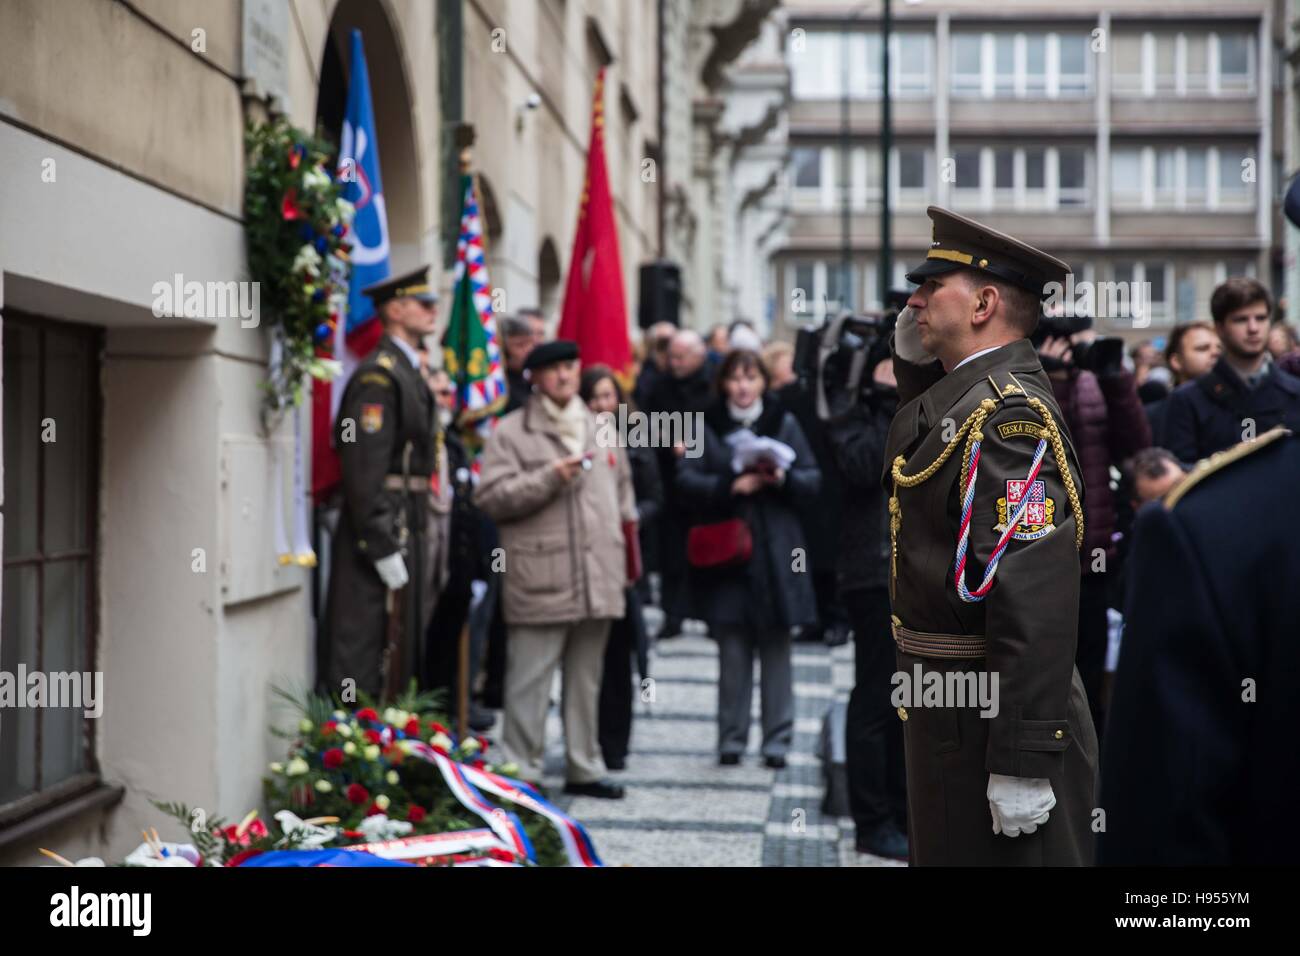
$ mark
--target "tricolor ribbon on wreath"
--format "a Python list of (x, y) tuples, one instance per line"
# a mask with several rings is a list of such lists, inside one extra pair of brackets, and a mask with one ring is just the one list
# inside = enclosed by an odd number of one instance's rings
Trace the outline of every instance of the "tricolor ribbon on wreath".
[(450, 790), (465, 807), (477, 815), (520, 857), (536, 862), (536, 855), (517, 815), (495, 805), (486, 799), (481, 791), (485, 791), (523, 807), (544, 817), (558, 831), (571, 866), (596, 867), (602, 866), (591, 839), (581, 824), (547, 801), (526, 783), (465, 765), (453, 760), (423, 742), (412, 741), (408, 754), (432, 762), (437, 766)]

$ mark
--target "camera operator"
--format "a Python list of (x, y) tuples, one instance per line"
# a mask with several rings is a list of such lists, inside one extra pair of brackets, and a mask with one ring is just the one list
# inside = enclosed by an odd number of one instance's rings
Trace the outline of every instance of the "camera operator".
[(886, 436), (899, 400), (888, 346), (896, 311), (880, 319), (842, 318), (824, 328), (816, 340), (819, 356), (809, 356), (816, 332), (805, 336), (795, 367), (815, 383), (818, 414), (825, 420), (824, 435), (844, 492), (837, 520), (842, 528), (836, 562), (838, 594), (848, 614), (855, 641), (855, 683), (849, 699), (846, 718), (847, 772), (850, 809), (855, 821), (857, 851), (895, 859), (907, 859), (909, 847), (906, 832), (906, 786), (901, 725), (890, 702), (895, 656), (891, 633), (888, 582), (889, 547), (887, 505), (881, 482)]
[(1103, 728), (1102, 686), (1108, 637), (1108, 583), (1119, 575), (1106, 576), (1118, 556), (1112, 537), (1117, 525), (1117, 502), (1110, 483), (1110, 469), (1151, 445), (1151, 431), (1132, 373), (1122, 368), (1123, 344), (1119, 338), (1098, 338), (1089, 318), (1043, 317), (1033, 340), (1066, 420), (1082, 473), (1088, 512), (1082, 558), (1076, 662), (1090, 703), (1099, 737)]

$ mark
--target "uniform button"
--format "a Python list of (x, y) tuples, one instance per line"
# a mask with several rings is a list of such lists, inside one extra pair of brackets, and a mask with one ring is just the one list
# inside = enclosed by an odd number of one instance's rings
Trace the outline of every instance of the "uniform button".
[(1057, 730), (1054, 735), (1057, 740), (1063, 739), (1065, 735), (1063, 730)]
[(898, 706), (897, 710), (900, 720), (905, 721), (904, 722), (908, 720), (908, 714), (906, 708), (902, 706)]
[(362, 540), (358, 542), (359, 548), (363, 551), (367, 550), (367, 546), (366, 541)]

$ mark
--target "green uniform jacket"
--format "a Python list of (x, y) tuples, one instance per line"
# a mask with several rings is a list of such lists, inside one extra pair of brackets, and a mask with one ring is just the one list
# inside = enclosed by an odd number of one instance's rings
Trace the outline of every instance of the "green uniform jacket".
[[(1096, 804), (1097, 739), (1075, 663), (1080, 567), (1076, 534), (1079, 520), (1050, 439), (1038, 478), (1043, 485), (1029, 488), (1031, 507), (1000, 559), (992, 587), (982, 601), (968, 602), (958, 594), (954, 573), (962, 510), (960, 483), (967, 437), (952, 441), (986, 400), (964, 579), (971, 593), (979, 589), (990, 558), (1030, 472), (1046, 414), (1055, 420), (1080, 511), (1083, 493), (1078, 465), (1049, 381), (1030, 342), (1020, 339), (944, 374), (938, 361), (919, 366), (894, 357), (901, 404), (887, 437), (884, 485), (890, 495), (894, 541), (891, 593), (896, 636), (926, 644), (928, 635), (984, 637), (984, 656), (956, 660), (898, 650), (898, 670), (914, 686), (919, 665), (923, 687), (895, 686), (905, 736), (911, 857), (913, 865), (1086, 865), (1093, 860), (1092, 814)], [(1050, 779), (1057, 803), (1045, 825), (1014, 838), (994, 834), (986, 791), (989, 773)], [(951, 443), (956, 447), (925, 481), (894, 483), (893, 466), (901, 456), (903, 476), (915, 476), (934, 464)], [(994, 709), (972, 700), (982, 678), (988, 703), (996, 687), (996, 716), (980, 716)], [(950, 691), (942, 698), (923, 699), (922, 690), (942, 678)], [(967, 691), (965, 706), (954, 694)]]
[[(318, 639), (317, 682), (323, 692), (338, 694), (349, 677), (358, 689), (378, 699), (384, 685), (384, 652), (387, 642), (387, 589), (374, 567), (376, 561), (400, 550), (410, 579), (403, 593), (401, 689), (420, 672), (420, 651), (434, 602), (432, 569), (425, 547), (430, 514), (429, 479), (436, 465), (438, 427), (432, 395), (418, 370), (387, 335), (373, 353), (354, 370), (341, 400), (333, 434), (342, 472), (342, 509), (333, 544), (326, 614)], [(389, 487), (388, 476), (402, 476), (407, 445), (412, 491)], [(406, 538), (401, 540), (401, 522), (405, 522)]]

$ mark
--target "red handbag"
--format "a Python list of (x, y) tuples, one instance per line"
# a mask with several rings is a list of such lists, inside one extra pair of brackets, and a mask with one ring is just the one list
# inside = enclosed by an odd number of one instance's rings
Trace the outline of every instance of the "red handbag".
[(753, 541), (750, 529), (744, 520), (736, 517), (725, 521), (692, 527), (688, 532), (687, 547), (687, 560), (692, 567), (703, 569), (727, 568), (746, 563), (752, 555)]
[(626, 521), (621, 524), (625, 540), (625, 560), (627, 585), (631, 585), (635, 583), (642, 577), (643, 571), (642, 555), (639, 542), (638, 523), (634, 521)]

